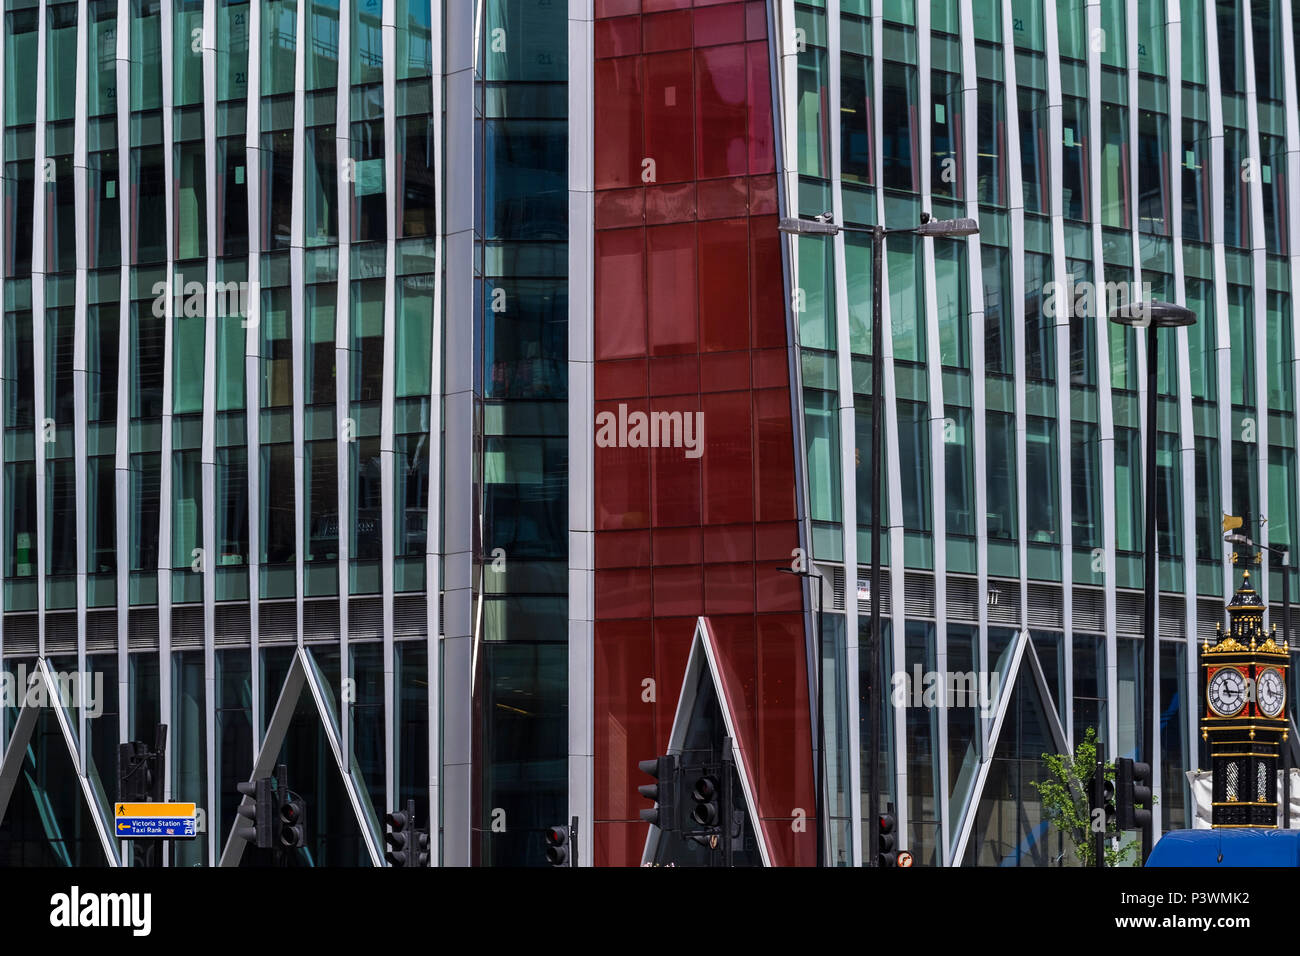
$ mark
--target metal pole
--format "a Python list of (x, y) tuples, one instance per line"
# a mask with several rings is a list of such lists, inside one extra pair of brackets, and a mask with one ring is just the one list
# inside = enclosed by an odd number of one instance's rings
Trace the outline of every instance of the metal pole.
[(817, 630), (817, 676), (816, 680), (818, 717), (817, 724), (817, 746), (818, 752), (816, 790), (816, 812), (818, 820), (818, 838), (816, 864), (819, 868), (826, 865), (828, 835), (826, 777), (826, 747), (824, 701), (824, 674), (825, 670), (824, 645), (822, 576), (818, 574), (813, 577), (817, 585), (817, 608), (815, 617)]
[(881, 470), (883, 454), (883, 380), (882, 273), (884, 226), (876, 225), (872, 231), (872, 290), (873, 296), (872, 329), (871, 470), (871, 518), (870, 627), (868, 639), (869, 677), (866, 697), (869, 714), (870, 743), (868, 760), (869, 812), (867, 866), (879, 866), (879, 770), (882, 703), (880, 666), (881, 648), (880, 619), (880, 588), (882, 492)]
[[(1290, 715), (1291, 703), (1289, 693), (1286, 698), (1287, 705), (1282, 714), (1287, 723), (1286, 736), (1282, 744), (1283, 756), (1283, 829), (1291, 829), (1291, 814), (1290, 810), (1291, 796), (1290, 776), (1291, 764)], [(1290, 628), (1290, 550), (1282, 551), (1282, 611), (1284, 639), (1288, 649), (1288, 664), (1289, 662), (1291, 633)]]
[[(1142, 759), (1151, 765), (1154, 779), (1155, 766), (1154, 711), (1156, 704), (1155, 673), (1158, 640), (1156, 618), (1158, 575), (1156, 543), (1156, 466), (1158, 401), (1157, 388), (1158, 348), (1158, 328), (1153, 322), (1148, 328), (1147, 371), (1146, 473), (1144, 571), (1143, 735)], [(1141, 859), (1144, 864), (1152, 849), (1153, 814), (1151, 823), (1141, 829)]]

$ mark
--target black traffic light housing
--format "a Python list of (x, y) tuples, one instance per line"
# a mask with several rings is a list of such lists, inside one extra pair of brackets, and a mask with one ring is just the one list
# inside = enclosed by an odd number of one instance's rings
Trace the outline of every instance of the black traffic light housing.
[(408, 800), (405, 809), (393, 811), (385, 815), (385, 842), (389, 848), (385, 853), (385, 858), (395, 869), (410, 865), (424, 865), (417, 862), (418, 852), (418, 843), (415, 839), (415, 822), (414, 800)]
[(546, 855), (549, 864), (553, 867), (571, 867), (570, 830), (565, 826), (552, 826), (545, 829)]
[(695, 778), (690, 795), (694, 805), (691, 811), (691, 820), (696, 826), (710, 828), (719, 826), (720, 812), (719, 804), (720, 788), (716, 777), (707, 770)]
[(878, 866), (882, 868), (896, 867), (898, 863), (896, 828), (896, 819), (892, 813), (884, 812), (879, 815), (877, 820), (878, 840)]
[(638, 762), (639, 770), (655, 779), (657, 783), (638, 786), (638, 793), (656, 804), (654, 809), (642, 809), (639, 815), (641, 820), (665, 830), (673, 830), (677, 828), (676, 812), (680, 775), (678, 756), (668, 755)]
[(251, 800), (241, 800), (236, 814), (248, 823), (238, 822), (233, 833), (259, 849), (270, 849), (274, 846), (273, 817), (275, 810), (271, 778), (263, 777), (253, 781), (237, 783), (237, 791)]
[(1146, 830), (1151, 824), (1152, 789), (1151, 770), (1150, 764), (1126, 758), (1116, 760), (1117, 804), (1117, 825), (1120, 830)]
[(305, 839), (306, 808), (304, 800), (299, 795), (287, 790), (281, 791), (278, 811), (279, 827), (279, 846), (284, 849), (291, 849), (303, 846)]

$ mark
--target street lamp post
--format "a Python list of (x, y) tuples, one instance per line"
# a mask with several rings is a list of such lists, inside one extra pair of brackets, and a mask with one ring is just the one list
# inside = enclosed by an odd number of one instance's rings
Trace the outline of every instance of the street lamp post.
[(978, 224), (974, 219), (934, 220), (925, 212), (918, 226), (889, 229), (882, 225), (865, 228), (842, 226), (834, 223), (829, 212), (812, 220), (787, 218), (780, 221), (781, 232), (797, 235), (834, 235), (840, 232), (866, 233), (872, 237), (872, 339), (871, 460), (870, 491), (871, 505), (870, 630), (866, 651), (870, 655), (868, 685), (864, 695), (870, 711), (870, 732), (867, 775), (869, 791), (867, 866), (879, 866), (879, 836), (880, 686), (880, 593), (882, 485), (881, 470), (883, 455), (883, 385), (882, 274), (884, 240), (887, 235), (909, 233), (923, 236), (957, 238), (979, 233)]
[[(1158, 301), (1124, 305), (1111, 312), (1110, 320), (1118, 324), (1147, 329), (1147, 400), (1146, 407), (1144, 589), (1143, 722), (1142, 757), (1154, 767), (1155, 740), (1154, 713), (1156, 697), (1155, 674), (1158, 640), (1156, 618), (1157, 578), (1155, 485), (1156, 477), (1158, 397), (1158, 329), (1190, 325), (1196, 322), (1195, 314), (1185, 307)], [(1142, 862), (1151, 854), (1154, 819), (1142, 832)]]
[[(1263, 550), (1279, 556), (1282, 568), (1282, 627), (1284, 634), (1284, 640), (1288, 649), (1288, 664), (1291, 644), (1290, 617), (1290, 575), (1291, 563), (1289, 550), (1258, 544), (1246, 535), (1227, 531), (1222, 537), (1225, 542)], [(1283, 787), (1283, 829), (1290, 829), (1291, 816), (1290, 811), (1290, 780), (1291, 760), (1290, 719), (1289, 714), (1285, 714), (1287, 721), (1287, 738), (1282, 747)], [(1288, 693), (1286, 710), (1290, 711), (1292, 702)]]

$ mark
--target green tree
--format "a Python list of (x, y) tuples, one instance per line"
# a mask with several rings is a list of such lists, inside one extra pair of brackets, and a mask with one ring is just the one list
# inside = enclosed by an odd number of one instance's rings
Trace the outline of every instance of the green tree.
[[(1093, 832), (1091, 823), (1089, 798), (1096, 769), (1097, 751), (1096, 728), (1090, 726), (1072, 754), (1041, 754), (1048, 772), (1048, 779), (1029, 783), (1038, 793), (1048, 818), (1072, 843), (1077, 857), (1086, 868), (1095, 865)], [(1120, 835), (1113, 814), (1106, 824), (1105, 865), (1111, 868), (1126, 865), (1137, 846), (1132, 842), (1116, 845)], [(1104, 769), (1106, 779), (1114, 783), (1116, 766), (1108, 762)]]

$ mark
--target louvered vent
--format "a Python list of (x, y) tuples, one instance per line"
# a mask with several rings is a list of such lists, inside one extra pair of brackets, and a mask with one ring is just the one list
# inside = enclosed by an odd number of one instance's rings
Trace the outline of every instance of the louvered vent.
[(935, 616), (934, 580), (932, 576), (910, 573), (905, 573), (905, 582), (904, 611), (907, 618), (918, 617), (927, 617), (931, 618)]
[(1117, 634), (1136, 635), (1142, 635), (1144, 618), (1143, 597), (1141, 593), (1127, 592), (1117, 592), (1116, 597), (1116, 630)]
[[(340, 639), (340, 611), (338, 599), (308, 601), (304, 603), (304, 642), (311, 643), (336, 642)], [(355, 603), (349, 605), (349, 614), (354, 613)]]
[(382, 602), (378, 598), (351, 599), (348, 608), (348, 630), (350, 640), (383, 638)]
[(1059, 587), (1030, 583), (1028, 587), (1028, 601), (1027, 614), (1029, 627), (1037, 627), (1062, 628), (1064, 618), (1062, 593)]
[(1105, 596), (1103, 590), (1076, 586), (1072, 591), (1072, 625), (1075, 630), (1098, 632), (1105, 631)]
[(251, 639), (250, 622), (250, 610), (248, 605), (242, 602), (215, 606), (215, 646), (233, 646), (248, 645)]
[(413, 637), (424, 637), (427, 633), (427, 607), (425, 597), (421, 595), (399, 596), (394, 597), (394, 638)]
[(296, 643), (296, 610), (293, 601), (287, 602), (262, 602), (259, 606), (259, 644), (287, 643)]
[(117, 618), (115, 609), (105, 611), (87, 611), (87, 628), (86, 645), (88, 653), (111, 652), (117, 650)]
[(75, 613), (47, 613), (45, 623), (45, 651), (47, 655), (60, 654), (75, 654), (77, 650), (77, 629)]
[(978, 579), (950, 575), (947, 580), (947, 615), (949, 620), (972, 622), (978, 622)]
[(204, 644), (204, 627), (203, 608), (199, 606), (173, 606), (171, 617), (172, 649), (185, 648), (202, 648)]
[(1214, 641), (1216, 632), (1216, 625), (1226, 623), (1226, 615), (1223, 603), (1213, 600), (1199, 600), (1197, 604), (1197, 641)]
[(1163, 638), (1185, 638), (1186, 634), (1185, 605), (1184, 599), (1177, 597), (1161, 595), (1158, 601), (1159, 634)]
[(6, 615), (4, 620), (3, 649), (6, 657), (20, 655), (33, 655), (37, 653), (38, 645), (38, 623), (36, 614), (18, 614)]
[(128, 650), (158, 650), (158, 624), (157, 609), (152, 607), (130, 609), (129, 616)]

